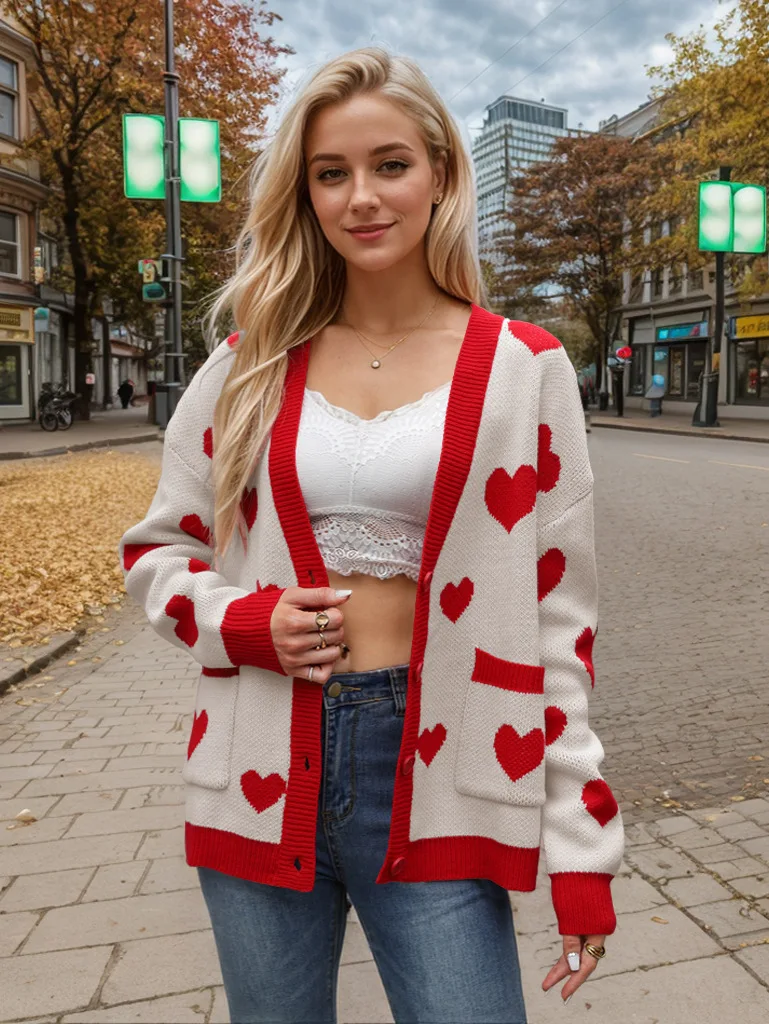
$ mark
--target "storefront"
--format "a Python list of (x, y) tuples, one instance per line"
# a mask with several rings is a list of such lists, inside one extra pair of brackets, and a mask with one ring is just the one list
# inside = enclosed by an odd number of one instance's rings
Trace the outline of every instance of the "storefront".
[(729, 331), (732, 367), (733, 394), (731, 399), (735, 404), (769, 406), (769, 313), (755, 315), (732, 317), (729, 324)]
[(33, 307), (0, 303), (0, 420), (25, 420), (35, 416), (31, 391), (31, 380), (33, 367), (34, 341)]
[(634, 324), (631, 340), (633, 355), (629, 373), (628, 395), (643, 397), (650, 385), (653, 375), (664, 378), (665, 397), (671, 400), (694, 402), (698, 400), (699, 378), (705, 368), (708, 339), (708, 320), (702, 320), (662, 325), (639, 321)]

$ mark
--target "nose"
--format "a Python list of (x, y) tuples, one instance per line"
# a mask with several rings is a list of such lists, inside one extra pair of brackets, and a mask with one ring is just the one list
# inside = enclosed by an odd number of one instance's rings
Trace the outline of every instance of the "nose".
[(365, 174), (361, 174), (353, 177), (353, 182), (349, 202), (349, 206), (351, 210), (357, 210), (363, 208), (376, 208), (379, 204), (375, 179)]

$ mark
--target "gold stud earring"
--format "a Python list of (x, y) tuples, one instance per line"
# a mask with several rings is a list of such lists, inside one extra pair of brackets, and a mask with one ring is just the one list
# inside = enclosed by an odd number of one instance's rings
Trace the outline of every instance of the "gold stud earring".
[(434, 200), (434, 204), (440, 204), (443, 198), (443, 194), (441, 192)]

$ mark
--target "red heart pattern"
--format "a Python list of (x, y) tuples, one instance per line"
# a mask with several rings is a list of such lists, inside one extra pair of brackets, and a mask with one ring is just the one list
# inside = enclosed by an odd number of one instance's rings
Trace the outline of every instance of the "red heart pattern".
[(594, 779), (585, 784), (582, 793), (582, 800), (588, 812), (603, 827), (618, 813), (618, 806), (610, 787), (603, 779)]
[(469, 605), (474, 593), (474, 584), (468, 577), (464, 577), (458, 585), (449, 582), (441, 592), (439, 600), (440, 606), (447, 618), (454, 623), (458, 620)]
[(213, 455), (213, 434), (212, 427), (209, 426), (205, 431), (203, 437), (203, 449), (204, 453), (207, 457), (212, 459)]
[(259, 813), (274, 805), (286, 791), (286, 784), (283, 778), (277, 773), (273, 773), (263, 778), (254, 770), (249, 770), (242, 774), (240, 781), (242, 792), (252, 807)]
[(575, 650), (576, 656), (583, 662), (591, 680), (591, 689), (595, 684), (595, 675), (593, 661), (593, 648), (595, 636), (590, 628), (587, 626), (577, 639), (575, 646)]
[(256, 585), (256, 593), (267, 592), (272, 591), (280, 589), (277, 584), (271, 583), (265, 586), (261, 586), (260, 582), (257, 578)]
[(545, 745), (548, 746), (554, 742), (561, 736), (565, 729), (567, 724), (567, 717), (561, 708), (554, 706), (547, 706), (544, 713), (545, 723)]
[(167, 603), (165, 609), (166, 614), (171, 618), (178, 619), (174, 631), (177, 637), (190, 647), (194, 646), (198, 639), (199, 633), (195, 618), (194, 602), (186, 595), (174, 595)]
[(535, 356), (545, 351), (561, 348), (561, 343), (547, 331), (537, 325), (515, 321), (509, 321), (508, 328), (512, 334), (526, 345)]
[(210, 546), (211, 537), (211, 533), (209, 528), (203, 524), (198, 514), (188, 514), (181, 519), (179, 525), (181, 530), (194, 538), (199, 540)]
[(429, 766), (441, 748), (446, 738), (447, 732), (445, 727), (442, 723), (438, 723), (431, 729), (425, 728), (419, 737), (417, 745), (417, 751), (426, 766)]
[(207, 563), (200, 559), (194, 558), (189, 558), (188, 571), (193, 574), (199, 572), (210, 571), (211, 567), (209, 563)]
[(516, 781), (532, 771), (541, 763), (544, 757), (545, 742), (542, 730), (536, 728), (522, 736), (509, 724), (503, 724), (497, 731), (494, 741), (494, 747), (498, 762), (512, 781)]
[(187, 756), (188, 761), (202, 739), (206, 732), (208, 725), (208, 717), (207, 712), (204, 708), (200, 713), (195, 715), (193, 722), (188, 745)]
[(237, 343), (239, 339), (239, 331), (236, 331), (229, 336), (225, 339), (228, 345), (233, 349)]
[(257, 493), (256, 488), (244, 489), (241, 501), (241, 509), (247, 524), (248, 530), (250, 531), (255, 521), (257, 513)]
[(537, 472), (531, 465), (523, 465), (518, 468), (512, 477), (501, 467), (494, 470), (487, 480), (485, 490), (485, 502), (490, 513), (503, 527), (509, 534), (518, 522), (534, 510), (537, 490)]
[(562, 551), (556, 548), (551, 548), (540, 557), (537, 564), (538, 598), (540, 602), (552, 592), (562, 580), (565, 571), (566, 559)]
[(551, 450), (552, 438), (552, 430), (547, 424), (540, 424), (538, 430), (537, 488), (540, 491), (547, 493), (555, 487), (559, 480), (561, 465), (560, 457)]

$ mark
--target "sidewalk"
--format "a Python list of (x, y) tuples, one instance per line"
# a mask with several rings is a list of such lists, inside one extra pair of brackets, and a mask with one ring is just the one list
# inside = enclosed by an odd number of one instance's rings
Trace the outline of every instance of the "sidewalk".
[[(93, 635), (47, 671), (10, 689), (0, 701), (0, 1019), (43, 1024), (115, 1024), (129, 1020), (143, 1024), (225, 1024), (229, 1020), (212, 933), (195, 872), (184, 863), (181, 770), (191, 722), (198, 668), (189, 657), (154, 634), (136, 605), (127, 606), (121, 632)], [(618, 930), (607, 941), (607, 958), (564, 1010), (558, 988), (544, 995), (540, 982), (561, 951), (543, 860), (535, 893), (511, 893), (530, 1024), (552, 1024), (570, 1017), (598, 1024), (715, 1021), (763, 1024), (769, 1017), (769, 798), (720, 803), (711, 809), (678, 811), (650, 823), (632, 822), (633, 807), (626, 809), (627, 845), (625, 862), (612, 887), (618, 916)], [(339, 1024), (375, 1024), (392, 1020), (373, 960), (356, 917), (351, 913), (343, 951), (339, 995)], [(21, 826), (15, 817), (26, 808), (37, 821)]]
[(116, 408), (107, 411), (93, 410), (89, 421), (75, 420), (69, 429), (50, 432), (43, 431), (37, 422), (20, 424), (4, 423), (0, 428), (0, 460), (5, 460), (46, 456), (96, 447), (115, 446), (162, 438), (162, 434), (156, 425), (148, 422), (148, 408), (145, 403), (128, 409)]
[(765, 443), (769, 443), (769, 420), (729, 418), (719, 415), (720, 428), (703, 428), (691, 426), (694, 406), (686, 405), (686, 412), (670, 411), (670, 402), (666, 408), (664, 402), (662, 416), (651, 418), (648, 412), (635, 409), (630, 410), (626, 409), (623, 417), (617, 417), (613, 410), (602, 412), (592, 408), (589, 411), (590, 426), (629, 430), (685, 435), (701, 437), (705, 436)]

